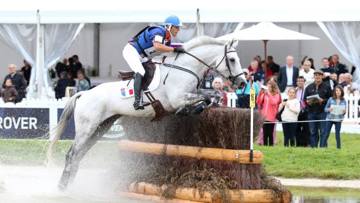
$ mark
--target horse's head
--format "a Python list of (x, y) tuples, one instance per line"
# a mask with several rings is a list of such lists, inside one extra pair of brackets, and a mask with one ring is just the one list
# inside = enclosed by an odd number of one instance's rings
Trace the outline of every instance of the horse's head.
[(227, 43), (226, 43), (224, 47), (224, 52), (223, 56), (218, 59), (216, 70), (229, 80), (233, 82), (232, 83), (236, 85), (240, 85), (243, 81), (244, 82), (246, 83), (246, 79), (240, 63), (240, 59), (236, 51), (236, 48), (238, 44), (238, 41), (231, 41)]
[[(192, 59), (197, 61), (201, 67), (205, 67), (214, 71), (219, 75), (223, 77), (232, 81), (234, 85), (239, 85), (243, 82), (247, 82), (240, 64), (240, 60), (236, 51), (236, 47), (239, 41), (235, 41), (225, 42), (211, 37), (201, 36), (202, 37), (195, 38), (188, 42), (184, 44), (184, 47), (187, 51), (187, 55), (183, 55), (188, 59), (189, 59), (188, 55), (192, 56)], [(184, 63), (192, 64), (188, 66), (195, 68), (194, 62), (190, 60)]]

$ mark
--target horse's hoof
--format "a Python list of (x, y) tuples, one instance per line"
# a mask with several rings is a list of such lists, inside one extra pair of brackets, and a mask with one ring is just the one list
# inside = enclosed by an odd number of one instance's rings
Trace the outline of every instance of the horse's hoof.
[(179, 108), (176, 112), (175, 115), (182, 116), (186, 116), (190, 114), (190, 109), (187, 107), (183, 107)]

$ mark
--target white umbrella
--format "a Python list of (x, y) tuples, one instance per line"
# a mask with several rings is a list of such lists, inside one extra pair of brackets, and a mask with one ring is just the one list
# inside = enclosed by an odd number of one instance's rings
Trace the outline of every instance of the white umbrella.
[(236, 31), (232, 33), (218, 37), (218, 39), (223, 40), (263, 40), (264, 44), (264, 54), (266, 59), (267, 53), (267, 42), (270, 40), (319, 40), (319, 38), (291, 30), (280, 27), (276, 25), (271, 22), (262, 22), (255, 25), (245, 29)]

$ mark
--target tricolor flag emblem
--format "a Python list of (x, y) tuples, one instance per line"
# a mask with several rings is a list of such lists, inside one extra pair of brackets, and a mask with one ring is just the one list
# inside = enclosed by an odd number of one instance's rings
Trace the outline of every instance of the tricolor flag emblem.
[(126, 96), (126, 93), (125, 88), (121, 88), (121, 94), (122, 96)]
[(134, 94), (134, 90), (133, 89), (129, 89), (128, 93), (129, 91), (129, 95), (133, 95)]

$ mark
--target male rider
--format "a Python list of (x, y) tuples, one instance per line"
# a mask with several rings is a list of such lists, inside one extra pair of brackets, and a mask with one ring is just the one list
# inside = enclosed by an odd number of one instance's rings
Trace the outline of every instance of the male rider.
[(129, 41), (123, 50), (123, 55), (126, 61), (130, 67), (135, 73), (134, 78), (134, 86), (135, 100), (133, 105), (135, 110), (144, 109), (141, 100), (141, 86), (143, 78), (145, 74), (143, 63), (147, 62), (155, 56), (157, 56), (165, 52), (172, 52), (185, 53), (184, 49), (181, 47), (171, 47), (171, 38), (176, 36), (179, 31), (182, 24), (180, 20), (177, 16), (172, 15), (167, 18), (162, 26), (148, 26), (142, 30)]

